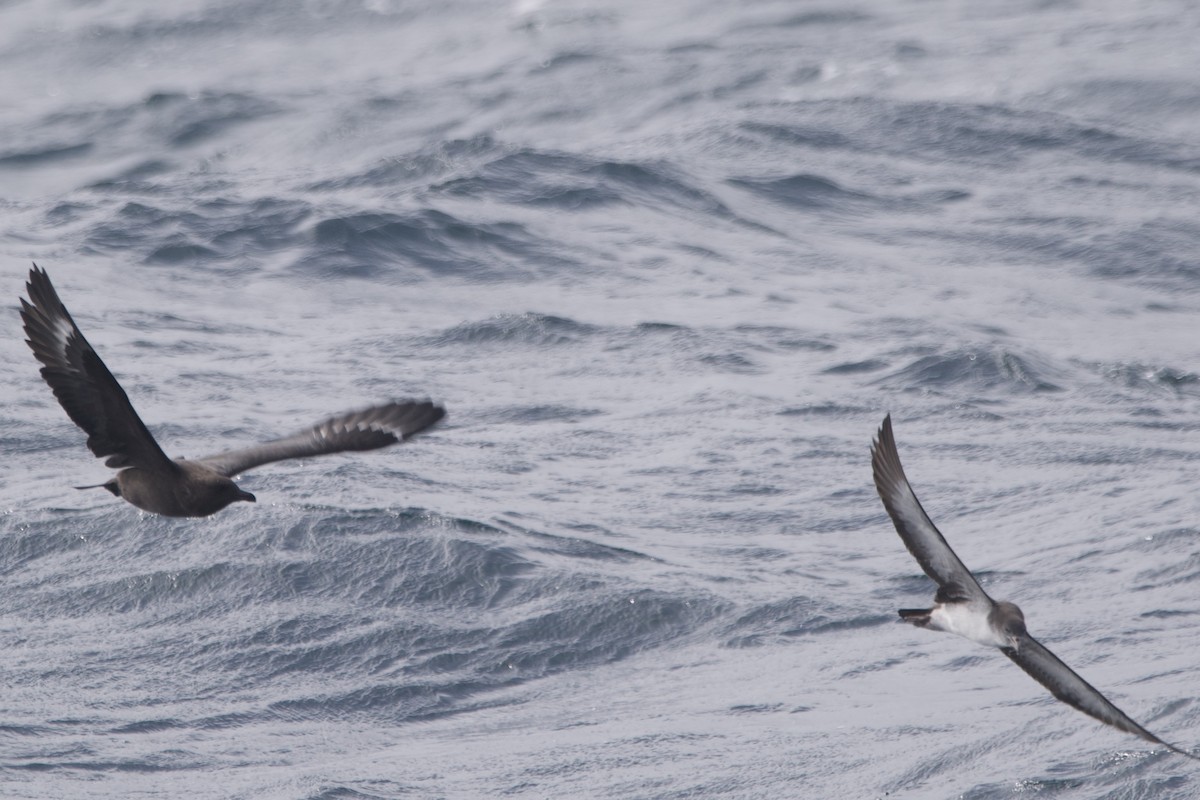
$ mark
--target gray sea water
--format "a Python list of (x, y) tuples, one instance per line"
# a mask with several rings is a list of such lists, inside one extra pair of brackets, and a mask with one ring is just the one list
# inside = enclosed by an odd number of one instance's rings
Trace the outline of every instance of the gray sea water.
[[(1200, 766), (1066, 708), (996, 651), (896, 622), (895, 608), (928, 605), (934, 588), (901, 545), (872, 487), (868, 446), (885, 413), (892, 412), (901, 456), (923, 504), (992, 595), (1021, 603), (1033, 633), (1132, 716), (1180, 747), (1200, 748), (1200, 138), (1200, 6), (1171, 0), (598, 2), (14, 0), (0, 4), (0, 367), (0, 796), (7, 798), (1011, 798), (1196, 798)], [(40, 379), (16, 310), (32, 260), (47, 269), (76, 319), (170, 454), (193, 456), (286, 433), (336, 412), (396, 397), (431, 396), (450, 409), (446, 425), (399, 448), (262, 467), (241, 480), (260, 499), (199, 521), (152, 517), (84, 485), (109, 476)]]

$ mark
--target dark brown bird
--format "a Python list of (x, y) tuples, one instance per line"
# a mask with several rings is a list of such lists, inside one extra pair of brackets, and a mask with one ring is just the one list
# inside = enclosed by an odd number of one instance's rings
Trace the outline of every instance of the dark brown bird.
[(107, 457), (106, 466), (121, 469), (114, 477), (102, 484), (75, 488), (104, 488), (141, 509), (166, 516), (206, 517), (239, 500), (255, 502), (256, 496), (239, 488), (231, 477), (256, 466), (285, 459), (381, 448), (403, 441), (439, 422), (445, 415), (445, 409), (428, 401), (404, 400), (338, 415), (290, 436), (193, 460), (168, 458), (138, 416), (122, 388), (82, 334), (58, 296), (45, 271), (33, 265), (26, 288), (30, 300), (20, 299), (27, 342), (43, 366), (40, 372), (71, 419), (88, 435), (87, 446), (97, 457)]

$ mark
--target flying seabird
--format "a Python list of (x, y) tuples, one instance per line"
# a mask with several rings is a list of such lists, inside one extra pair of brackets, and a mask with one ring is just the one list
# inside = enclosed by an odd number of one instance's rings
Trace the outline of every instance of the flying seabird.
[(916, 626), (958, 634), (983, 645), (996, 647), (1061, 701), (1107, 724), (1194, 759), (1200, 758), (1155, 736), (1119, 709), (1027, 632), (1022, 611), (1013, 603), (995, 601), (985, 593), (978, 581), (956, 555), (922, 508), (905, 475), (897, 452), (889, 414), (884, 420), (872, 448), (872, 465), (876, 487), (884, 505), (905, 545), (927, 575), (938, 584), (934, 607), (929, 609), (899, 609), (900, 618)]
[(224, 452), (193, 460), (168, 458), (138, 416), (122, 388), (82, 334), (58, 296), (45, 271), (33, 265), (26, 288), (30, 300), (21, 299), (21, 312), (28, 343), (42, 367), (41, 374), (71, 419), (88, 435), (87, 446), (98, 457), (108, 457), (105, 464), (121, 471), (104, 483), (76, 489), (103, 488), (141, 509), (166, 516), (206, 517), (237, 501), (255, 502), (256, 496), (239, 488), (231, 478), (248, 469), (275, 461), (347, 451), (373, 450), (403, 441), (435, 424), (445, 416), (445, 409), (426, 400), (402, 400), (334, 416), (298, 433), (242, 449)]

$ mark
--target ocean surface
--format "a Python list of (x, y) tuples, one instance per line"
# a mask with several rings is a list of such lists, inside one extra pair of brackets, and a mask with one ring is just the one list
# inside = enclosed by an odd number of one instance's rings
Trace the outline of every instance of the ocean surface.
[[(1200, 5), (1175, 0), (777, 1), (182, 0), (12, 0), (0, 4), (0, 454), (0, 798), (375, 800), (398, 798), (1193, 798), (1200, 795), (1200, 764), (1113, 729), (1058, 702), (999, 652), (897, 622), (896, 608), (929, 605), (934, 589), (897, 537), (872, 486), (868, 447), (886, 413), (892, 414), (901, 457), (923, 505), (993, 596), (1022, 604), (1031, 632), (1135, 719), (1180, 748), (1200, 747)], [(240, 479), (259, 499), (201, 520), (155, 518), (86, 485), (109, 477), (38, 375), (17, 314), (30, 261), (42, 266), (167, 453), (192, 457), (288, 433), (337, 412), (400, 397), (430, 397), (448, 407), (446, 424), (397, 448), (264, 466)]]

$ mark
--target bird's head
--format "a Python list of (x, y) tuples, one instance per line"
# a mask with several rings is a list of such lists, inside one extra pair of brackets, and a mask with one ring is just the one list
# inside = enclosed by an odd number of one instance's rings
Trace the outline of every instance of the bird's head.
[(220, 498), (223, 501), (221, 507), (223, 507), (239, 501), (252, 502), (256, 502), (256, 497), (252, 493), (242, 490), (234, 481), (225, 479), (219, 484)]
[(1007, 646), (1018, 649), (1020, 642), (1027, 634), (1023, 613), (1019, 607), (1012, 602), (1002, 601), (997, 603), (992, 612), (995, 621), (1007, 641)]

